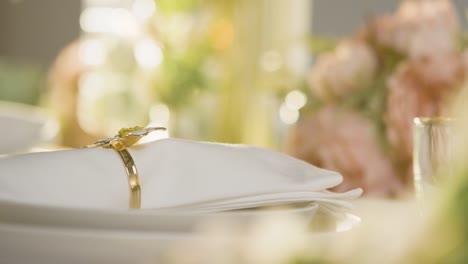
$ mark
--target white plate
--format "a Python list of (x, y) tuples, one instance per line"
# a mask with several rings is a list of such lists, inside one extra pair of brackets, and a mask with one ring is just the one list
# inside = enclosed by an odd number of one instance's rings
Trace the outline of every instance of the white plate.
[(0, 127), (1, 131), (0, 144), (0, 154), (16, 153), (28, 150), (36, 144), (53, 139), (58, 133), (59, 128), (57, 120), (49, 113), (41, 108), (22, 104), (0, 101)]
[(301, 207), (292, 209), (250, 210), (244, 210), (213, 213), (189, 213), (146, 209), (134, 210), (117, 210), (85, 209), (54, 207), (13, 202), (13, 201), (0, 200), (0, 223), (9, 224), (36, 226), (52, 228), (87, 229), (104, 231), (105, 230), (113, 231), (150, 232), (156, 232), (160, 231), (169, 232), (186, 232), (191, 230), (199, 223), (206, 220), (233, 220), (243, 224), (247, 224), (256, 217), (268, 215), (275, 216), (291, 216), (302, 217), (308, 220), (312, 219), (318, 208), (318, 205), (314, 203)]
[(318, 208), (317, 203), (295, 209), (270, 210), (262, 211), (237, 211), (203, 214), (195, 214), (166, 212), (150, 210), (109, 210), (71, 209), (24, 204), (7, 201), (0, 201), (0, 263), (156, 263), (163, 258), (167, 251), (181, 243), (193, 245), (202, 241), (207, 242), (205, 237), (201, 237), (194, 232), (195, 227), (207, 220), (228, 220), (247, 225), (258, 216), (270, 215), (285, 216), (299, 216), (311, 220)]
[(41, 263), (159, 263), (169, 249), (179, 243), (196, 243), (200, 238), (191, 233), (137, 233), (102, 230), (52, 228), (33, 226), (12, 225), (0, 223), (0, 263), (32, 263), (36, 264)]

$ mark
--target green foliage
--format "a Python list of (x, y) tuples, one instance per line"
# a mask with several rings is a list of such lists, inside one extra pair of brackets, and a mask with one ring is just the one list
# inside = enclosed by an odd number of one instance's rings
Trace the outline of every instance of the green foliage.
[(300, 117), (303, 117), (310, 113), (313, 113), (319, 110), (324, 104), (318, 97), (313, 94), (306, 81), (304, 80), (300, 85), (299, 90), (306, 94), (307, 98), (307, 104), (301, 109), (301, 113)]
[(468, 48), (468, 32), (463, 32), (457, 35), (457, 43), (458, 49), (460, 52), (463, 51), (467, 48)]
[(165, 51), (165, 56), (163, 62), (160, 67), (160, 71), (158, 80), (155, 85), (155, 88), (160, 98), (160, 100), (173, 107), (177, 108), (190, 102), (192, 95), (198, 91), (210, 88), (210, 84), (205, 74), (202, 69), (206, 58), (212, 51), (206, 40), (180, 53), (176, 52), (169, 47)]
[[(468, 209), (468, 168), (465, 167), (463, 173), (459, 177), (458, 181), (453, 185), (451, 189), (449, 188), (450, 192), (445, 194), (449, 197), (445, 206), (446, 210), (443, 210), (439, 217), (447, 218), (445, 217), (449, 216), (450, 220), (448, 224), (445, 218), (441, 220), (446, 224), (444, 225), (450, 224), (450, 228), (454, 231), (456, 237), (450, 242), (454, 245), (449, 250), (449, 256), (444, 256), (445, 260), (445, 263), (468, 263)], [(443, 247), (448, 245), (438, 245)], [(434, 228), (441, 228), (438, 226)]]
[(308, 40), (307, 41), (308, 46), (312, 54), (319, 54), (327, 52), (333, 50), (336, 46), (338, 42), (338, 39), (330, 37), (326, 37), (320, 36), (322, 37), (316, 36), (310, 36)]
[[(361, 110), (373, 123), (376, 130), (376, 135), (379, 142), (384, 151), (388, 151), (389, 148), (386, 135), (386, 128), (384, 120), (384, 116), (386, 111), (387, 105), (386, 106), (388, 91), (388, 79), (395, 70), (397, 66), (404, 58), (402, 55), (391, 50), (386, 50), (381, 53), (380, 64), (378, 72), (373, 81), (369, 84), (367, 88), (362, 90), (362, 94), (357, 94), (357, 96), (361, 98), (355, 100), (361, 103), (357, 105), (359, 111), (359, 105)], [(354, 100), (351, 97), (350, 100)]]
[(202, 2), (206, 2), (207, 1), (199, 0), (176, 0), (178, 1), (170, 0), (157, 0), (156, 3), (159, 11), (164, 14), (168, 14), (181, 12), (193, 10), (194, 8), (198, 7), (204, 3)]
[(40, 95), (44, 88), (45, 84), (45, 78), (43, 69), (41, 67), (27, 63), (5, 59), (0, 59), (0, 100), (11, 101), (28, 104), (35, 105), (39, 103)]
[(219, 8), (223, 10), (229, 10), (233, 4), (234, 0), (224, 0), (220, 1), (216, 0), (176, 0), (178, 1), (172, 0), (156, 0), (156, 4), (158, 8), (158, 12), (168, 15), (194, 11), (194, 10), (207, 7), (207, 6)]

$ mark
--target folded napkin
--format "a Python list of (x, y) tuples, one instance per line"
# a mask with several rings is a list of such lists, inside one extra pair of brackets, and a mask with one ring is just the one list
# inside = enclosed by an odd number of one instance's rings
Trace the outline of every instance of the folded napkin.
[[(138, 168), (142, 195), (141, 208), (168, 209), (201, 212), (209, 212), (308, 202), (316, 202), (334, 207), (350, 207), (348, 199), (357, 198), (363, 190), (357, 189), (343, 193), (335, 193), (325, 190), (341, 183), (342, 177), (339, 173), (318, 168), (305, 162), (280, 153), (249, 146), (198, 142), (176, 139), (164, 139), (135, 146), (129, 149)], [(28, 203), (67, 207), (104, 208), (127, 208), (129, 196), (127, 178), (122, 161), (113, 149), (74, 149), (70, 150), (12, 156), (0, 159), (0, 199)]]

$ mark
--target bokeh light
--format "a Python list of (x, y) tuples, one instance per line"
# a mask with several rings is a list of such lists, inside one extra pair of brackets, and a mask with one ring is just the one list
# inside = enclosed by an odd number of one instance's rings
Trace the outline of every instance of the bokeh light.
[(149, 18), (152, 16), (156, 9), (156, 5), (154, 1), (152, 0), (135, 0), (132, 6), (132, 10), (135, 16), (140, 19), (144, 20)]
[(83, 31), (90, 33), (108, 33), (120, 35), (125, 36), (135, 36), (139, 32), (139, 28), (134, 16), (128, 10), (121, 8), (93, 7), (88, 8), (84, 9), (80, 16), (80, 25)]
[(134, 52), (135, 58), (140, 67), (147, 69), (151, 69), (155, 68), (160, 65), (163, 59), (163, 55), (161, 49), (156, 42), (150, 39), (143, 39), (138, 42), (135, 46)]
[(99, 65), (104, 63), (106, 59), (106, 48), (105, 44), (101, 41), (96, 39), (89, 39), (80, 43), (79, 55), (80, 59), (81, 62), (86, 65), (93, 66)]
[(304, 107), (307, 101), (306, 95), (302, 92), (298, 90), (294, 90), (290, 92), (289, 92), (286, 97), (285, 99), (285, 103), (287, 106), (288, 107), (295, 110), (299, 110), (300, 108)]
[(299, 118), (299, 112), (297, 109), (293, 109), (289, 107), (285, 104), (282, 104), (280, 107), (279, 112), (280, 118), (283, 123), (290, 125), (296, 123)]

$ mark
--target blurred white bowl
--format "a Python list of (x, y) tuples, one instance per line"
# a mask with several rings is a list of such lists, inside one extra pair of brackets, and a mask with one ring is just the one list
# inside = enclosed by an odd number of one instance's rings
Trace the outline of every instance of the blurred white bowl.
[(0, 154), (8, 154), (24, 152), (30, 149), (39, 143), (50, 142), (57, 137), (59, 130), (58, 120), (52, 114), (41, 108), (23, 104), (1, 101), (0, 102)]

